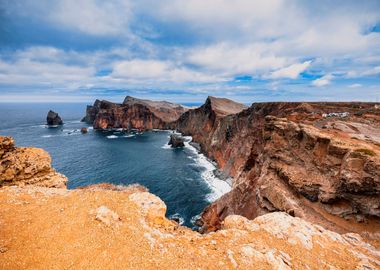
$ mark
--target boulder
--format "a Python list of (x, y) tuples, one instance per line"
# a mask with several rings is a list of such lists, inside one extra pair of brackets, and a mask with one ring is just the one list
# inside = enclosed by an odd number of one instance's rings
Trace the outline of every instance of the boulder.
[(169, 146), (170, 144), (172, 148), (184, 147), (184, 141), (183, 137), (180, 136), (176, 134), (171, 134), (170, 136), (170, 140), (168, 144)]
[(82, 127), (80, 131), (81, 131), (82, 134), (84, 134), (88, 133), (88, 129), (84, 127)]
[(48, 112), (46, 120), (47, 120), (47, 125), (62, 125), (63, 123), (63, 122), (59, 115), (55, 112), (51, 110), (48, 111), (50, 112)]

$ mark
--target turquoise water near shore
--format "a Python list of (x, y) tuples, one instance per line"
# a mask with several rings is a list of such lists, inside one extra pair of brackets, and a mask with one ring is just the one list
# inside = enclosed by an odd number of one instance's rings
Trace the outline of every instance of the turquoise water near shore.
[[(127, 133), (120, 130), (106, 131), (95, 131), (88, 125), (79, 121), (85, 113), (86, 104), (10, 104), (0, 103), (0, 135), (13, 136), (16, 141), (17, 146), (27, 146), (40, 147), (48, 151), (52, 157), (54, 168), (68, 177), (68, 189), (103, 182), (125, 185), (135, 183), (139, 183), (147, 187), (150, 191), (164, 200), (168, 207), (167, 217), (174, 216), (182, 221), (184, 225), (191, 227), (196, 216), (211, 202), (229, 190), (228, 184), (216, 178), (212, 172), (216, 167), (188, 144), (183, 149), (173, 149), (167, 146), (171, 131), (152, 131), (141, 134), (135, 133)], [(53, 109), (59, 113), (65, 124), (56, 128), (45, 127), (46, 115), (49, 109)], [(80, 127), (88, 127), (90, 131), (86, 134), (80, 133)]]

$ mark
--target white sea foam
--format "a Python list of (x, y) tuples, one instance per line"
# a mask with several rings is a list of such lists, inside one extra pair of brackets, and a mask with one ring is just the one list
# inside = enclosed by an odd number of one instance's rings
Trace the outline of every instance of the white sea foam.
[(105, 136), (109, 139), (115, 139), (119, 137), (115, 135), (108, 135), (110, 136)]
[(54, 137), (54, 135), (42, 135), (43, 138), (47, 138)]
[(165, 144), (160, 148), (165, 149), (173, 149), (171, 146), (166, 143), (167, 144)]
[(178, 221), (179, 225), (183, 225), (185, 221), (183, 217), (178, 213), (176, 213), (174, 214), (169, 217), (169, 219), (174, 219), (172, 220)]
[(122, 136), (125, 138), (135, 137), (134, 136), (136, 135), (132, 134), (128, 134), (126, 135)]
[(192, 149), (196, 154), (195, 162), (201, 167), (205, 168), (205, 169), (201, 174), (202, 177), (212, 190), (212, 193), (208, 194), (207, 199), (211, 202), (212, 202), (219, 198), (223, 195), (231, 190), (231, 186), (225, 181), (220, 179), (215, 176), (213, 171), (217, 169), (217, 167), (209, 160), (202, 154), (198, 154), (197, 150), (191, 146), (187, 146), (187, 143), (185, 143), (185, 147), (191, 147)]

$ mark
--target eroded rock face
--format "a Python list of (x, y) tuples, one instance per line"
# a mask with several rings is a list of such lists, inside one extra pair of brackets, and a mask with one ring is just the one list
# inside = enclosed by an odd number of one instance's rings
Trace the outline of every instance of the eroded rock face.
[[(237, 215), (230, 215), (225, 218), (217, 232), (208, 234), (200, 234), (166, 218), (166, 205), (162, 200), (139, 185), (119, 186), (104, 183), (73, 190), (62, 188), (50, 188), (58, 186), (51, 176), (57, 174), (50, 166), (50, 158), (44, 150), (32, 148), (16, 148), (11, 137), (0, 137), (0, 177), (6, 177), (0, 188), (0, 218), (1, 222), (0, 243), (0, 269), (19, 269), (27, 266), (34, 269), (64, 269), (72, 267), (87, 269), (97, 268), (146, 269), (252, 269), (253, 265), (257, 269), (379, 269), (380, 262), (379, 242), (373, 241), (374, 246), (365, 241), (360, 235), (352, 233), (342, 235), (283, 212), (277, 212), (262, 215), (253, 220)], [(319, 156), (330, 151), (319, 151), (317, 138), (314, 147), (310, 147), (310, 135), (315, 135), (318, 130), (273, 117), (266, 117), (265, 132), (271, 131), (269, 136), (279, 136), (272, 142), (285, 151), (297, 151), (306, 145)], [(308, 137), (307, 143), (294, 144), (290, 145), (279, 143), (286, 138), (295, 136), (299, 142)], [(297, 201), (290, 197), (276, 200), (278, 205), (293, 205), (286, 199)], [(315, 197), (318, 202), (325, 198), (325, 193), (320, 192)], [(290, 181), (294, 187), (303, 186), (294, 178)], [(292, 133), (301, 131), (308, 135), (302, 138)], [(367, 187), (359, 187), (355, 181), (354, 189), (359, 190)], [(372, 160), (372, 158), (364, 157), (364, 164)], [(354, 162), (353, 168), (357, 168), (362, 162)], [(344, 178), (353, 175), (357, 180), (357, 175), (345, 173)], [(61, 174), (61, 183), (66, 179)], [(334, 148), (333, 153), (341, 153)], [(335, 141), (331, 140), (329, 144), (334, 145)], [(350, 189), (344, 191), (350, 195)], [(269, 183), (274, 186), (276, 182)], [(6, 185), (18, 185), (10, 187)], [(342, 189), (334, 186), (338, 190)]]
[(57, 173), (51, 166), (51, 159), (49, 154), (43, 149), (35, 148), (15, 147), (13, 139), (10, 137), (6, 137), (0, 136), (0, 186), (17, 185), (21, 186), (28, 185), (33, 185), (47, 187), (66, 187), (67, 178), (61, 174)]
[[(208, 105), (213, 102), (208, 100), (201, 108), (184, 114), (178, 122), (177, 129), (187, 135), (192, 135), (194, 140), (199, 143), (207, 156), (217, 162), (222, 172), (234, 177), (233, 189), (207, 208), (202, 215), (205, 231), (218, 229), (226, 216), (233, 214), (239, 214), (251, 219), (273, 211), (284, 211), (294, 216), (301, 217), (336, 231), (343, 232), (353, 231), (358, 232), (370, 231), (374, 237), (379, 238), (380, 175), (379, 148), (375, 133), (380, 131), (379, 112), (373, 109), (373, 104), (357, 103), (263, 103), (253, 104), (250, 108), (233, 115), (216, 117), (217, 113)], [(323, 112), (343, 112), (349, 111), (351, 116), (344, 119), (347, 126), (355, 126), (350, 123), (361, 123), (362, 133), (366, 133), (366, 140), (360, 140), (360, 136), (352, 137), (340, 129), (321, 128), (330, 124), (337, 119), (323, 119)], [(356, 116), (358, 111), (364, 111), (367, 113)], [(372, 127), (365, 130), (366, 125)]]
[(138, 99), (127, 96), (123, 103), (119, 104), (106, 101), (102, 101), (96, 100), (93, 106), (87, 106), (86, 115), (82, 120), (88, 123), (93, 124), (94, 128), (99, 129), (117, 128), (134, 129), (146, 130), (147, 129), (165, 129), (169, 128), (169, 124), (177, 119), (183, 113), (188, 110), (186, 107), (176, 104), (162, 101), (153, 101)]
[(47, 115), (46, 121), (47, 119), (47, 125), (62, 125), (63, 123), (62, 119), (61, 118), (58, 114), (59, 113), (53, 112), (55, 111), (50, 110)]

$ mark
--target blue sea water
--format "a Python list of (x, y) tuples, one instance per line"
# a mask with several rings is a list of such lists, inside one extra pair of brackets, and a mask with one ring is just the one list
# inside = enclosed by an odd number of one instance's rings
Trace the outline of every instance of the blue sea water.
[[(143, 134), (127, 133), (120, 131), (96, 131), (86, 124), (79, 121), (85, 114), (86, 104), (28, 104), (0, 103), (0, 135), (12, 136), (16, 141), (17, 146), (30, 146), (43, 148), (49, 152), (52, 157), (54, 168), (68, 177), (68, 188), (74, 188), (91, 184), (103, 182), (126, 185), (134, 183), (139, 183), (145, 186), (154, 194), (164, 200), (168, 208), (167, 215), (169, 217), (174, 215), (181, 218), (186, 226), (193, 226), (192, 219), (197, 215), (211, 202), (226, 192), (229, 188), (225, 182), (214, 177), (212, 171), (216, 167), (186, 143), (186, 147), (181, 149), (173, 149), (167, 146), (168, 139), (171, 131), (144, 132)], [(46, 115), (49, 109), (58, 112), (65, 124), (56, 128), (49, 128), (45, 127)], [(89, 133), (85, 134), (80, 133), (80, 127), (89, 127)]]

